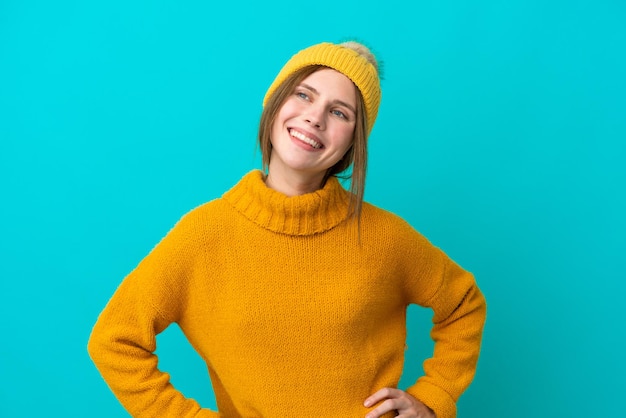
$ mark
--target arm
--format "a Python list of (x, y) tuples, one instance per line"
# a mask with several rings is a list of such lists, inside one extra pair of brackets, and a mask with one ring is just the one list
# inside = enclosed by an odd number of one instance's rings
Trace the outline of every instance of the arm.
[(364, 406), (369, 407), (379, 403), (377, 407), (365, 416), (368, 418), (377, 418), (394, 411), (401, 417), (422, 418), (456, 418), (456, 402), (461, 393), (466, 389), (474, 376), (479, 350), (486, 309), (484, 298), (473, 282), (473, 278), (448, 260), (448, 265), (439, 289), (425, 305), (432, 307), (435, 313), (434, 324), (431, 335), (435, 342), (435, 355), (424, 363), (426, 375), (418, 380), (415, 385), (405, 391), (393, 388), (382, 388), (365, 400)]
[(412, 289), (421, 289), (417, 292), (409, 292), (415, 302), (421, 305), (432, 308), (434, 314), (431, 336), (435, 343), (433, 357), (424, 362), (425, 376), (421, 377), (414, 385), (407, 389), (407, 393), (421, 401), (433, 410), (438, 418), (456, 418), (456, 401), (472, 381), (475, 373), (486, 314), (486, 303), (483, 295), (478, 288), (472, 275), (462, 269), (438, 249), (429, 243), (421, 245), (420, 258), (428, 273), (422, 272), (420, 283), (411, 283)]
[(186, 398), (170, 384), (169, 375), (158, 370), (158, 359), (154, 352), (156, 348), (156, 335), (177, 319), (185, 302), (185, 280), (190, 273), (195, 255), (189, 228), (179, 223), (121, 284), (99, 317), (90, 337), (87, 350), (102, 376), (118, 399), (133, 417), (195, 417), (218, 418), (219, 414), (202, 408), (193, 400)]
[(471, 382), (475, 373), (486, 314), (486, 303), (471, 274), (462, 269), (438, 248), (433, 245), (407, 223), (398, 217), (387, 217), (389, 223), (381, 235), (394, 238), (387, 241), (386, 255), (389, 260), (385, 261), (397, 279), (406, 305), (415, 304), (431, 308), (434, 314), (431, 336), (435, 343), (433, 356), (424, 362), (425, 375), (419, 378), (416, 383), (404, 391), (392, 387), (382, 388), (368, 397), (363, 404), (367, 407), (377, 406), (367, 414), (367, 418), (377, 418), (393, 411), (401, 417), (424, 418), (456, 418), (456, 401)]

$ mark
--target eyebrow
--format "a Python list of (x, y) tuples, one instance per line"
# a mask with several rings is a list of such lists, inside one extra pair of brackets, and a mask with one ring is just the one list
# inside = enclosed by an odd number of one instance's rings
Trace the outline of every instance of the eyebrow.
[[(340, 105), (344, 106), (356, 114), (356, 112), (355, 108), (351, 105), (343, 101), (339, 100), (334, 100), (333, 103), (336, 103)], [(313, 87), (305, 83), (301, 83), (300, 86), (305, 88), (318, 95), (319, 95), (319, 92)]]

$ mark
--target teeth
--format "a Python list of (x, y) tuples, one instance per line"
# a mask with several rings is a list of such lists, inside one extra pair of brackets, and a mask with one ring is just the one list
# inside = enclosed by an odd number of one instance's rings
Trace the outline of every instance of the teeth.
[(306, 136), (301, 133), (294, 130), (290, 130), (290, 135), (310, 145), (314, 148), (318, 149), (322, 147), (322, 145), (321, 144)]

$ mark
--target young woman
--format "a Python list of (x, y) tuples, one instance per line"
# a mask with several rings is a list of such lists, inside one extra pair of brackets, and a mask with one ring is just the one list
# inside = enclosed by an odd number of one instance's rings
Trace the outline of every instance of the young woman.
[[(98, 319), (89, 342), (89, 353), (116, 396), (134, 417), (392, 417), (447, 418), (456, 416), (456, 401), (474, 377), (487, 305), (473, 278), (399, 217), (363, 202), (367, 139), (375, 121), (381, 96), (376, 60), (365, 46), (352, 42), (341, 44), (322, 43), (300, 51), (289, 60), (267, 92), (259, 132), (264, 171), (252, 171), (223, 196), (187, 213), (122, 283)], [(207, 364), (219, 411), (206, 410), (171, 386), (168, 375), (158, 370), (155, 336), (175, 321)], [(405, 391), (397, 388), (404, 361), (407, 305), (414, 303), (434, 310), (432, 336), (435, 343), (434, 355), (424, 362), (425, 375)], [(335, 176), (351, 168), (351, 192), (344, 190)]]

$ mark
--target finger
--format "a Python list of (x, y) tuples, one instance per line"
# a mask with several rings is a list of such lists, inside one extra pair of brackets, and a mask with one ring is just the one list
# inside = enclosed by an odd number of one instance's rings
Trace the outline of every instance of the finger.
[(399, 408), (398, 404), (402, 401), (396, 398), (390, 398), (392, 399), (387, 399), (383, 402), (377, 407), (366, 415), (365, 418), (378, 418), (391, 411), (395, 411)]
[(402, 392), (401, 390), (386, 387), (379, 390), (372, 395), (367, 398), (364, 402), (364, 406), (370, 407), (383, 400), (386, 399), (399, 397)]

